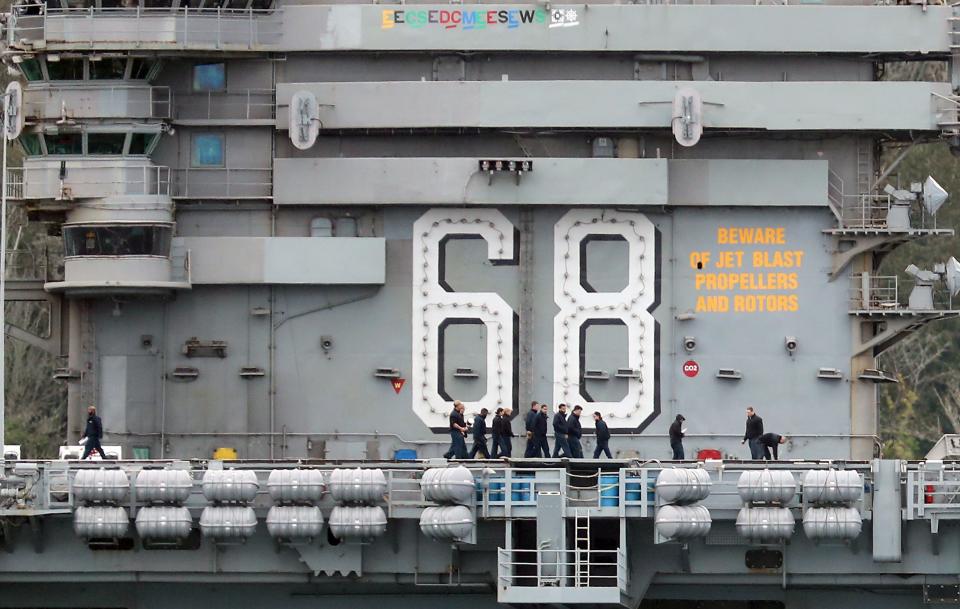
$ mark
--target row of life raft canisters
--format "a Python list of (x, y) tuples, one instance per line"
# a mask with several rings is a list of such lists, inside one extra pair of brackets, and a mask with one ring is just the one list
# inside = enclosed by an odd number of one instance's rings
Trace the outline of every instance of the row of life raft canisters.
[[(327, 489), (337, 504), (330, 513), (329, 526), (333, 537), (346, 540), (368, 540), (384, 535), (388, 517), (377, 503), (382, 500), (388, 485), (381, 469), (334, 469), (327, 484), (322, 471), (315, 469), (280, 469), (271, 471), (266, 485), (273, 502), (265, 520), (271, 537), (291, 542), (308, 541), (321, 535), (324, 519), (318, 504)], [(193, 518), (185, 503), (192, 492), (194, 481), (189, 470), (165, 469), (145, 469), (136, 474), (136, 501), (144, 505), (137, 511), (136, 530), (142, 539), (173, 542), (188, 537), (193, 527)], [(210, 504), (203, 509), (199, 525), (204, 536), (217, 541), (242, 540), (254, 535), (257, 525), (256, 513), (250, 505), (260, 490), (259, 478), (253, 470), (226, 469), (205, 471), (202, 481), (203, 494)], [(86, 504), (75, 509), (74, 530), (82, 538), (119, 538), (126, 534), (129, 523), (128, 510), (121, 505), (128, 497), (131, 485), (127, 473), (120, 469), (84, 469), (78, 471), (72, 484), (75, 500)], [(471, 508), (476, 482), (467, 467), (427, 469), (420, 481), (424, 499), (440, 505), (424, 508), (419, 525), (424, 535), (439, 540), (459, 540), (469, 538), (476, 525), (475, 513)]]
[[(317, 504), (329, 488), (322, 471), (315, 469), (280, 469), (271, 471), (266, 485), (274, 504), (267, 513), (267, 529), (271, 536), (286, 541), (308, 541), (322, 533), (324, 518)], [(193, 519), (185, 503), (193, 490), (194, 482), (189, 470), (167, 469), (143, 469), (136, 476), (136, 500), (142, 505), (137, 512), (136, 529), (142, 539), (174, 542), (186, 538), (193, 527)], [(204, 508), (200, 518), (200, 529), (204, 536), (217, 541), (242, 540), (254, 535), (257, 525), (256, 513), (250, 504), (261, 487), (257, 475), (253, 470), (225, 469), (206, 471), (202, 479), (203, 494), (210, 504)], [(370, 539), (381, 536), (386, 530), (387, 518), (382, 508), (374, 504), (382, 499), (387, 487), (386, 479), (381, 469), (336, 469), (330, 475), (329, 492), (338, 505), (333, 508), (329, 521), (330, 532), (334, 537), (345, 540)], [(121, 506), (130, 492), (130, 481), (127, 473), (120, 469), (81, 469), (72, 481), (75, 501), (86, 504), (75, 509), (74, 528), (77, 535), (86, 539), (123, 537), (128, 530), (129, 518), (126, 508)]]
[[(803, 500), (807, 506), (803, 514), (803, 526), (806, 537), (816, 540), (848, 540), (860, 535), (862, 524), (860, 512), (854, 505), (862, 498), (863, 482), (856, 470), (808, 470), (802, 477)], [(736, 528), (739, 535), (749, 541), (762, 543), (783, 541), (793, 536), (795, 525), (794, 513), (786, 506), (797, 494), (797, 481), (790, 470), (744, 470), (737, 483), (738, 494), (744, 503), (737, 516)], [(705, 507), (691, 504), (706, 498), (710, 491), (710, 475), (703, 469), (674, 468), (661, 471), (655, 487), (661, 504), (657, 511), (656, 522), (658, 532), (663, 538), (682, 541), (707, 536), (712, 522), (709, 512)]]

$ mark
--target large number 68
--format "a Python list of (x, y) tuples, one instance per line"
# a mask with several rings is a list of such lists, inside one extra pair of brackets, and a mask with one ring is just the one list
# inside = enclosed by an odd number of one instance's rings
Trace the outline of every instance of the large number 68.
[[(560, 310), (554, 321), (553, 347), (554, 351), (553, 402), (582, 405), (605, 412), (612, 427), (639, 428), (655, 413), (655, 321), (649, 310), (655, 303), (655, 227), (643, 214), (610, 210), (578, 209), (566, 213), (555, 226), (554, 253), (554, 299)], [(514, 263), (516, 240), (514, 226), (498, 211), (490, 209), (464, 210), (439, 208), (430, 210), (415, 222), (413, 232), (413, 336), (411, 384), (414, 412), (433, 429), (445, 430), (452, 399), (441, 391), (438, 356), (442, 324), (453, 321), (485, 324), (488, 338), (486, 346), (487, 387), (481, 399), (465, 403), (470, 411), (513, 405), (513, 388), (516, 375), (513, 339), (516, 321), (512, 308), (496, 293), (454, 292), (442, 282), (442, 251), (446, 238), (459, 236), (485, 239), (490, 261)], [(618, 402), (594, 402), (583, 393), (583, 338), (586, 327), (594, 323), (617, 323), (627, 327), (629, 351), (627, 365), (631, 370), (626, 396)], [(629, 281), (620, 292), (595, 292), (581, 284), (582, 244), (589, 239), (613, 236), (625, 240), (629, 247)], [(592, 418), (582, 418), (585, 427), (592, 426)]]

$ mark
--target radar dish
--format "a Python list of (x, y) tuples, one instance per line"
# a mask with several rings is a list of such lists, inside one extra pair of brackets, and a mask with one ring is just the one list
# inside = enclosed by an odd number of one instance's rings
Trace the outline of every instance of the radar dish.
[(315, 143), (319, 133), (320, 124), (318, 103), (314, 94), (307, 91), (299, 91), (293, 94), (289, 106), (289, 137), (294, 146), (302, 151), (308, 149)]
[(22, 110), (22, 101), (23, 99), (22, 88), (19, 82), (14, 81), (9, 83), (5, 90), (4, 105), (3, 109), (4, 113), (4, 134), (7, 140), (12, 140), (18, 137), (22, 131), (24, 124), (24, 118)]
[(692, 88), (686, 87), (678, 90), (674, 99), (671, 125), (676, 141), (681, 145), (687, 147), (693, 146), (699, 142), (703, 129), (702, 117), (703, 113), (703, 102), (700, 93)]
[(946, 201), (949, 195), (945, 189), (941, 187), (933, 177), (928, 176), (923, 186), (922, 197), (923, 195), (923, 204), (925, 208), (930, 215), (935, 215), (939, 209)]
[(960, 291), (960, 262), (955, 257), (951, 257), (946, 263), (945, 278), (946, 284), (950, 293), (951, 297), (957, 296)]

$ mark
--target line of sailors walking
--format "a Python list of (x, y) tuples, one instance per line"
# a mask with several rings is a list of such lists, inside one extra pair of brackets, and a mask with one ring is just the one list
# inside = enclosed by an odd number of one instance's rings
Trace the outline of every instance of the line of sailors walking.
[[(464, 419), (465, 406), (459, 401), (455, 401), (449, 420), (451, 448), (444, 454), (444, 458), (473, 459), (480, 455), (485, 458), (511, 457), (513, 432), (511, 424), (512, 408), (497, 408), (491, 428), (493, 451), (488, 450), (486, 417), (490, 414), (485, 407), (475, 417), (471, 428)], [(555, 440), (554, 450), (551, 454), (547, 436), (549, 415), (547, 405), (533, 401), (525, 418), (526, 440), (525, 458), (554, 457), (583, 458), (581, 416), (584, 409), (579, 405), (574, 406), (571, 413), (567, 415), (567, 405), (560, 403), (552, 421)], [(787, 437), (774, 433), (764, 433), (763, 420), (751, 407), (747, 407), (745, 432), (741, 444), (749, 443), (751, 459), (777, 460), (779, 446), (787, 441)], [(610, 431), (600, 412), (593, 412), (596, 442), (593, 458), (598, 459), (602, 455), (613, 458), (609, 448)], [(685, 417), (679, 413), (668, 430), (674, 460), (685, 460), (683, 440), (686, 434)], [(465, 439), (471, 433), (473, 437), (473, 448), (468, 452)]]
[[(484, 458), (511, 457), (513, 432), (511, 424), (512, 408), (498, 408), (495, 413), (491, 428), (493, 452), (488, 449), (486, 436), (488, 409), (484, 408), (475, 416), (472, 427), (468, 427), (463, 416), (465, 408), (461, 401), (455, 401), (449, 420), (450, 424), (451, 445), (444, 457), (461, 459), (474, 458), (479, 454)], [(583, 458), (581, 416), (584, 409), (577, 404), (569, 415), (566, 404), (560, 404), (552, 422), (555, 439), (555, 444), (552, 457)], [(551, 457), (547, 436), (548, 426), (548, 406), (533, 401), (525, 419), (526, 438), (527, 442), (524, 457), (528, 458)], [(597, 444), (593, 456), (595, 460), (603, 454), (612, 459), (609, 447), (610, 432), (600, 412), (593, 412)], [(467, 452), (466, 437), (472, 433), (474, 447)]]

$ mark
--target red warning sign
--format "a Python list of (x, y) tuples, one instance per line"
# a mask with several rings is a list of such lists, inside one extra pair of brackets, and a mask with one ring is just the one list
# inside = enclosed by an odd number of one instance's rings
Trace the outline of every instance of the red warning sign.
[(700, 370), (699, 364), (695, 361), (691, 360), (687, 360), (683, 365), (682, 369), (685, 376), (692, 378), (697, 376)]
[(395, 378), (391, 380), (391, 384), (395, 392), (395, 393), (399, 394), (403, 387), (405, 383), (405, 378)]

